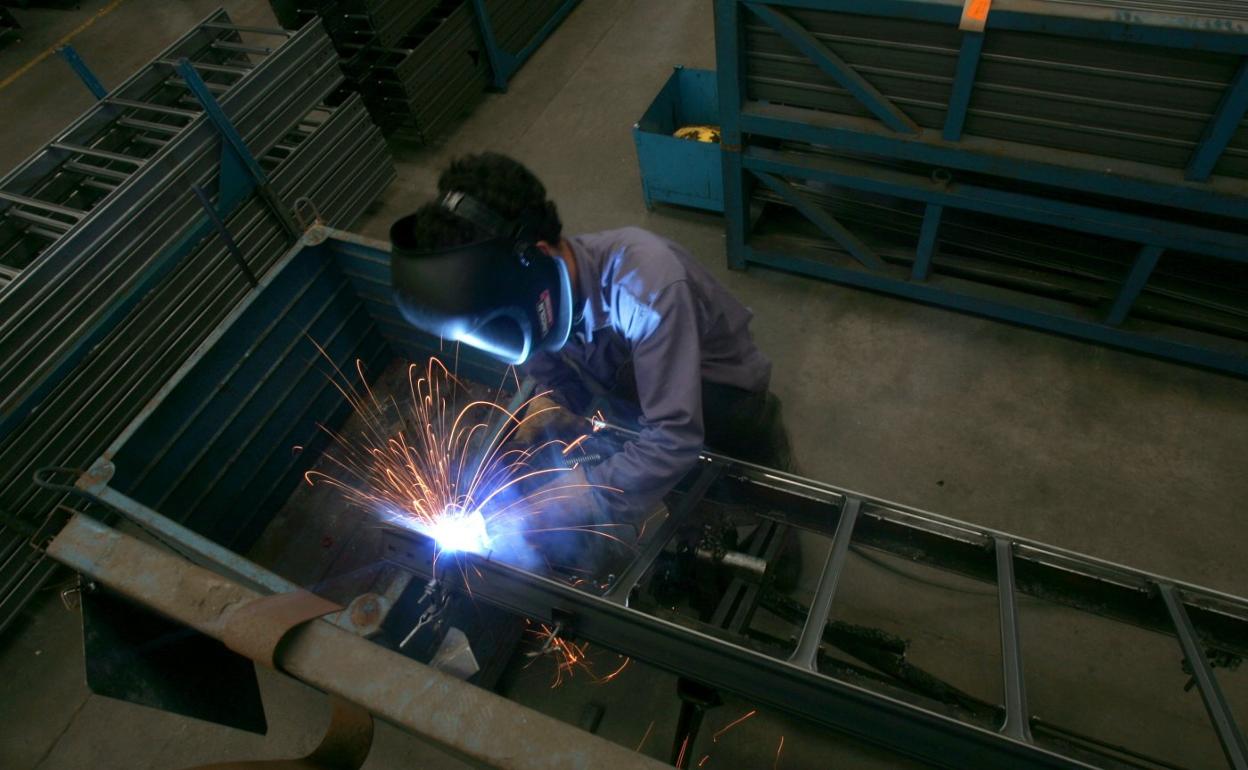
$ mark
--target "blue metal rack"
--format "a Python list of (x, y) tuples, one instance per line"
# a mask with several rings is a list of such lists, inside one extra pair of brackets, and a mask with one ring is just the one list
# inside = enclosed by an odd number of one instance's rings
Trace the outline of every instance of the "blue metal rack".
[(515, 73), (578, 4), (580, 0), (538, 0), (534, 2), (501, 2), (497, 0), (471, 0), (476, 14), (492, 72), (492, 86), (501, 91), (505, 91), (511, 78)]
[[(866, 6), (846, 0), (715, 1), (729, 266), (760, 264), (1242, 375), (1248, 375), (1248, 174), (1248, 11), (1228, 1), (1203, 4), (1205, 17), (1184, 13), (1179, 5), (1088, 2), (997, 0), (982, 29), (962, 24), (963, 4), (936, 0), (881, 0)], [(1008, 254), (1015, 275), (989, 272), (966, 234), (975, 230), (1029, 242), (1029, 254)], [(750, 212), (759, 203), (802, 215), (773, 226)], [(1202, 298), (1185, 317), (1193, 286), (1217, 295)]]

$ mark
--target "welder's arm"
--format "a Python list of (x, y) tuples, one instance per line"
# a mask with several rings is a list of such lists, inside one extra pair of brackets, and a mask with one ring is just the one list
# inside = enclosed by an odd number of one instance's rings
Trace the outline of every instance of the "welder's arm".
[(583, 415), (592, 400), (592, 395), (584, 384), (578, 372), (557, 353), (542, 352), (534, 355), (524, 366), (522, 370), (525, 375), (533, 377), (538, 382), (538, 392), (549, 391), (552, 399), (575, 414)]
[(595, 494), (614, 520), (637, 522), (650, 513), (662, 498), (695, 464), (704, 439), (701, 396), (701, 359), (695, 299), (687, 283), (680, 281), (662, 290), (650, 304), (634, 309), (626, 336), (631, 344), (638, 396), (643, 413), (641, 435), (603, 463), (586, 471), (591, 483), (623, 490), (623, 494), (599, 491)]

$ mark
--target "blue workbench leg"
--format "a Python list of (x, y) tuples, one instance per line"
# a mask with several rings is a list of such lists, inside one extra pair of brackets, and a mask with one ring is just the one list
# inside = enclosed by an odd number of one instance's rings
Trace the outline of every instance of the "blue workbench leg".
[(1248, 109), (1248, 55), (1241, 60), (1237, 74), (1226, 90), (1217, 110), (1207, 126), (1186, 170), (1186, 179), (1194, 181), (1206, 181), (1237, 131)]
[(1143, 289), (1164, 251), (1160, 246), (1146, 245), (1140, 251), (1104, 322), (1110, 325), (1118, 325), (1124, 321), (1135, 301)]
[(971, 95), (973, 90), (984, 39), (984, 32), (964, 32), (962, 40), (962, 44), (956, 66), (954, 83), (950, 96), (945, 125), (943, 131), (943, 138), (948, 141), (957, 141), (961, 138)]
[(935, 251), (944, 207), (937, 204), (928, 204), (925, 211), (916, 252), (916, 257), (912, 268), (911, 281), (926, 281), (930, 274), (931, 264)]
[(744, 99), (743, 82), (744, 58), (741, 54), (742, 30), (740, 22), (743, 9), (739, 0), (714, 0), (718, 93), (721, 117), (721, 154), (724, 179), (724, 211), (728, 267), (742, 271), (746, 266), (746, 244), (749, 225), (749, 189), (742, 163), (744, 141), (740, 126), (740, 112)]

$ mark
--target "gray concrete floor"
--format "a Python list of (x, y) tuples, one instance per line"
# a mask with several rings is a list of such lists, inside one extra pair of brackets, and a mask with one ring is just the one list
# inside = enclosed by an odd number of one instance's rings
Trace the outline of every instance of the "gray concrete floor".
[[(642, 204), (630, 128), (675, 65), (714, 66), (709, 4), (695, 0), (585, 0), (503, 95), (492, 95), (443, 144), (398, 152), (399, 178), (358, 231), (384, 238), (390, 220), (428, 198), (439, 166), (457, 154), (492, 148), (515, 155), (542, 175), (572, 232), (639, 224), (684, 243), (755, 310), (754, 335), (776, 363), (773, 387), (782, 398), (805, 475), (1233, 593), (1248, 594), (1248, 561), (1242, 558), (1248, 503), (1248, 386), (1245, 382), (954, 313), (773, 272), (730, 273), (724, 265), (722, 222), (715, 216), (664, 208), (648, 213)], [(313, 745), (326, 716), (318, 694), (279, 676), (263, 676), (272, 733), (263, 739), (91, 696), (82, 682), (78, 620), (49, 595), (0, 647), (0, 768), (168, 768), (234, 757), (292, 756)], [(1193, 693), (1161, 696), (1143, 680), (1162, 671), (1168, 686), (1181, 677), (1172, 640), (1074, 620), (1052, 608), (1028, 603), (1022, 617), (1036, 661), (1028, 681), (1040, 715), (1071, 720), (1105, 738), (1144, 739), (1151, 750), (1198, 767), (1220, 767)], [(902, 628), (933, 667), (974, 692), (995, 693), (992, 604), (970, 594), (949, 594), (857, 563), (845, 579), (859, 598), (838, 603), (838, 617)], [(201, 1), (125, 0), (72, 39), (106, 84), (115, 84), (217, 4)], [(0, 88), (0, 168), (12, 167), (88, 106), (89, 97), (59, 60), (49, 57)], [(652, 718), (657, 724), (644, 750), (661, 757), (674, 713), (670, 677), (640, 667), (629, 687), (545, 696), (534, 686), (519, 698), (575, 722), (584, 698), (611, 699), (611, 713), (633, 713), (603, 726), (605, 736), (636, 746)], [(896, 760), (848, 742), (829, 743), (780, 720), (754, 719), (739, 728), (740, 745), (708, 766), (771, 767), (779, 735), (787, 735), (781, 767), (896, 766)], [(76, 10), (23, 12), (30, 30), (23, 41), (0, 49), (0, 82), (110, 3), (92, 0)], [(411, 737), (383, 727), (367, 768), (456, 767)], [(269, 23), (267, 3), (239, 0), (223, 3), (240, 23)], [(1248, 714), (1248, 674), (1240, 671), (1223, 681), (1241, 715)], [(736, 702), (711, 719), (716, 725), (749, 708)]]

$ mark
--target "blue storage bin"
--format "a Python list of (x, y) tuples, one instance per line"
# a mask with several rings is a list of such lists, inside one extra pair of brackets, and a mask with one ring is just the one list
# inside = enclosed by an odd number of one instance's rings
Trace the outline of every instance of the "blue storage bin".
[(646, 206), (651, 210), (656, 202), (672, 203), (723, 213), (723, 182), (719, 144), (680, 139), (672, 135), (678, 128), (689, 125), (720, 125), (716, 74), (714, 70), (688, 69), (678, 66), (634, 128), (634, 133)]

